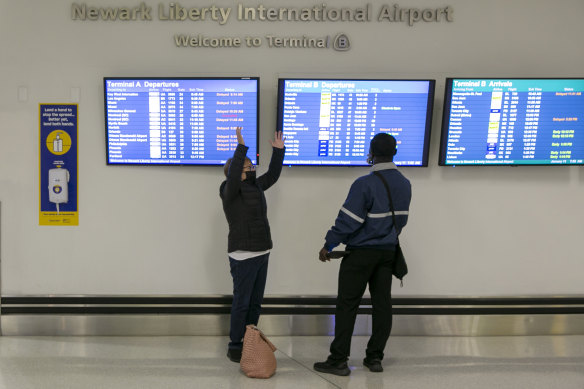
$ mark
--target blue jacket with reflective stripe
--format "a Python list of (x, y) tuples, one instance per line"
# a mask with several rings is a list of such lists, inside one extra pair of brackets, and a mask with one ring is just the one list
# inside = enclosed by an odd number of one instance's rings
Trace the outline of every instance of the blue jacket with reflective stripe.
[[(348, 196), (340, 210), (334, 225), (326, 234), (324, 247), (329, 251), (341, 243), (345, 244), (348, 250), (358, 248), (370, 248), (394, 250), (397, 243), (397, 238), (402, 229), (407, 223), (411, 198), (411, 183), (397, 169), (393, 162), (375, 164), (371, 169), (371, 173), (358, 179), (352, 184)], [(382, 181), (372, 172), (379, 171), (386, 180), (389, 186), (395, 210), (397, 226), (397, 232), (394, 227), (387, 193)]]

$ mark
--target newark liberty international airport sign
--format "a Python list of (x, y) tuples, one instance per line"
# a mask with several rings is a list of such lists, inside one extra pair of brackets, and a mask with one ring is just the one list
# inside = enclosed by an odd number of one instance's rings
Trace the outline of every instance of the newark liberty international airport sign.
[[(71, 20), (96, 22), (100, 21), (121, 22), (152, 21), (214, 23), (224, 25), (233, 20), (240, 22), (300, 22), (304, 23), (341, 22), (365, 23), (372, 22), (402, 24), (412, 27), (420, 23), (448, 23), (453, 21), (453, 10), (451, 6), (420, 8), (406, 8), (396, 4), (379, 6), (376, 10), (370, 3), (357, 7), (331, 7), (323, 3), (308, 7), (267, 7), (263, 5), (248, 6), (239, 3), (232, 7), (224, 7), (213, 5), (198, 7), (184, 6), (177, 2), (160, 3), (154, 8), (142, 2), (136, 6), (98, 7), (75, 3), (71, 5)], [(193, 34), (174, 34), (172, 43), (178, 47), (205, 48), (256, 47), (265, 46), (271, 48), (332, 48), (338, 51), (347, 51), (350, 47), (350, 39), (345, 33), (322, 36), (278, 36), (270, 34), (259, 36), (207, 36), (201, 32)]]

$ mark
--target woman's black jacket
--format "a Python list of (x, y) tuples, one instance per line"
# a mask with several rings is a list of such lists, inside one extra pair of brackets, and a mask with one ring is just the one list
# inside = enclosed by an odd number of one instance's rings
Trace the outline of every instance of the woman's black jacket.
[(272, 248), (270, 229), (267, 217), (267, 206), (264, 191), (271, 187), (278, 179), (281, 172), (285, 149), (273, 148), (272, 158), (267, 172), (256, 179), (255, 183), (245, 180), (241, 180), (244, 162), (248, 147), (239, 144), (236, 149), (225, 181), (220, 185), (220, 194), (225, 215), (229, 225), (228, 246), (228, 253), (238, 250), (249, 251), (264, 251)]

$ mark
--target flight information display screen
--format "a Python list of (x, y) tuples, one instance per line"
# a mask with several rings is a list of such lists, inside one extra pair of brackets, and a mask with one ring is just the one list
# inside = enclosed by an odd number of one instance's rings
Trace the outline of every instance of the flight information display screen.
[(232, 156), (237, 144), (235, 127), (242, 127), (242, 134), (249, 149), (247, 155), (254, 164), (258, 164), (258, 121), (259, 77), (235, 78), (117, 78), (104, 78), (105, 115), (107, 164), (184, 165), (221, 165)]
[(449, 79), (446, 82), (440, 154), (440, 165), (575, 165), (584, 163), (584, 79)]
[(395, 165), (410, 166), (427, 166), (435, 81), (431, 80), (285, 79), (279, 79), (278, 96), (278, 130), (281, 130), (286, 138), (286, 155), (283, 164), (292, 165), (313, 165), (362, 166), (367, 165), (366, 161), (371, 137), (383, 131), (396, 137), (398, 151), (394, 159)]

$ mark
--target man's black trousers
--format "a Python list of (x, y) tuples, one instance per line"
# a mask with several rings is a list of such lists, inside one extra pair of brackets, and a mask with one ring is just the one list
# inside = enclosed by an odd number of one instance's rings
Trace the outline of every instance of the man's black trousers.
[(384, 354), (384, 350), (392, 328), (392, 309), (391, 300), (392, 268), (395, 255), (395, 251), (372, 249), (355, 249), (343, 258), (339, 271), (338, 290), (335, 318), (335, 340), (331, 343), (329, 361), (346, 361), (350, 354), (351, 339), (353, 332), (358, 308), (368, 283), (371, 296), (372, 308), (372, 334), (367, 346), (366, 357), (369, 360), (377, 359), (382, 361)]

